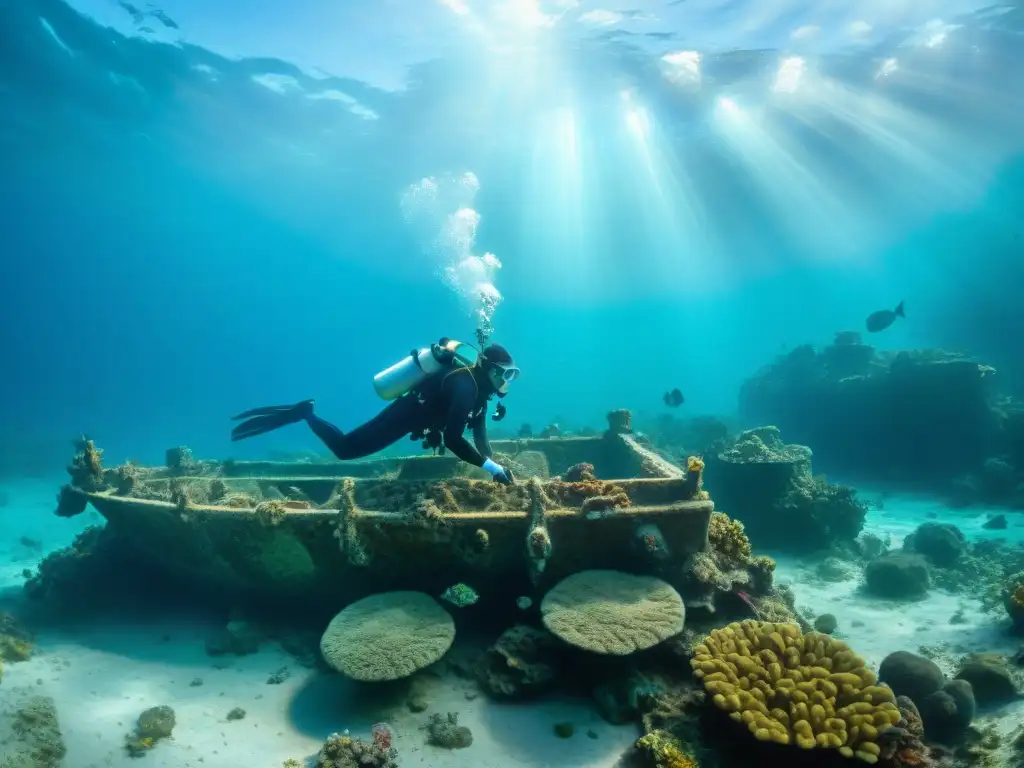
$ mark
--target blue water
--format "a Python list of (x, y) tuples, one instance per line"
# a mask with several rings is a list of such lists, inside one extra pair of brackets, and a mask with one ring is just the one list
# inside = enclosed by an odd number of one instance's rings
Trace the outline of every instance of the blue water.
[(255, 456), (319, 446), (297, 426), (245, 444), (230, 444), (228, 416), (253, 406), (315, 397), (319, 413), (346, 430), (378, 411), (371, 376), (416, 347), (444, 335), (472, 339), (472, 307), (438, 277), (453, 252), (429, 247), (457, 206), (442, 207), (430, 222), (409, 223), (402, 196), (421, 179), (476, 175), (479, 228), (463, 255), (498, 257), (493, 339), (510, 349), (524, 373), (507, 402), (510, 430), (522, 423), (599, 427), (612, 406), (656, 416), (664, 390), (681, 387), (689, 414), (730, 414), (741, 382), (777, 354), (803, 342), (827, 343), (836, 330), (861, 328), (868, 313), (906, 301), (907, 317), (874, 340), (883, 348), (948, 346), (980, 355), (1021, 382), (1021, 332), (1024, 94), (1018, 84), (1024, 14), (1018, 2), (987, 10), (968, 0), (876, 4), (854, 10), (785, 2), (558, 2), (299, 1), (290, 3), (168, 0), (161, 6), (175, 27), (151, 16), (136, 22), (123, 7), (105, 0), (5, 0), (0, 6), (0, 340), (5, 367), (0, 383), (0, 473), (36, 473), (62, 466), (79, 431), (95, 437), (111, 460), (159, 461), (167, 447), (186, 443), (202, 456)]

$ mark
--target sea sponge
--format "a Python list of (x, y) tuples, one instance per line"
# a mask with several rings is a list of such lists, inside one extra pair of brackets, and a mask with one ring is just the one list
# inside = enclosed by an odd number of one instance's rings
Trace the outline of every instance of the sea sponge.
[(748, 620), (714, 630), (695, 650), (691, 665), (715, 704), (735, 721), (745, 724), (758, 740), (799, 746), (804, 749), (837, 749), (844, 757), (854, 757), (871, 764), (878, 762), (880, 750), (877, 740), (881, 732), (899, 722), (901, 716), (890, 687), (876, 684), (876, 677), (843, 642), (816, 632), (802, 634), (798, 626)]
[(454, 621), (447, 611), (429, 595), (414, 591), (393, 591), (369, 596), (348, 606), (333, 618), (322, 637), (320, 647), (323, 658), (332, 668), (353, 679), (365, 681), (383, 681), (403, 678), (439, 660), (449, 649), (455, 637)]
[(547, 629), (571, 645), (602, 654), (625, 655), (651, 647), (681, 632), (685, 621), (685, 609), (681, 597), (671, 585), (655, 577), (634, 575), (611, 570), (587, 570), (572, 575), (561, 581), (544, 596), (541, 607), (543, 622)]

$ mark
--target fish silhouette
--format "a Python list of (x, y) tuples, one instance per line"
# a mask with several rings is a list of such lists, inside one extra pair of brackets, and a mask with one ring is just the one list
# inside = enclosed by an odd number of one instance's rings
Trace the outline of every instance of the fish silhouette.
[(678, 388), (675, 388), (670, 391), (665, 393), (663, 397), (663, 400), (666, 406), (677, 408), (685, 402), (685, 398)]
[(869, 333), (879, 332), (886, 329), (891, 326), (897, 317), (905, 318), (904, 309), (904, 303), (902, 300), (898, 305), (895, 310), (881, 310), (873, 313), (866, 319), (866, 327)]

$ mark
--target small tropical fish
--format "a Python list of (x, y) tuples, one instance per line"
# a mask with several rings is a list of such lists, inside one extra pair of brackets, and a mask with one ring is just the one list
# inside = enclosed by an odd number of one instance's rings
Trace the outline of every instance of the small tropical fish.
[(677, 408), (685, 402), (685, 398), (678, 388), (675, 388), (670, 391), (665, 393), (663, 397), (663, 400), (666, 406)]
[(904, 303), (902, 300), (898, 305), (895, 310), (881, 310), (873, 313), (866, 319), (866, 327), (868, 331), (873, 333), (883, 331), (893, 324), (897, 317), (905, 318), (904, 309)]

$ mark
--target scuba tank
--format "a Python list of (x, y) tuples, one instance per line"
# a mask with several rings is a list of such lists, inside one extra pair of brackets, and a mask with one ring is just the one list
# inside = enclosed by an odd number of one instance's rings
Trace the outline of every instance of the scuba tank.
[(442, 337), (439, 342), (418, 350), (414, 350), (400, 361), (377, 374), (373, 380), (374, 389), (382, 399), (393, 400), (406, 394), (417, 387), (429, 376), (452, 366), (473, 366), (476, 362), (477, 354), (472, 345)]

